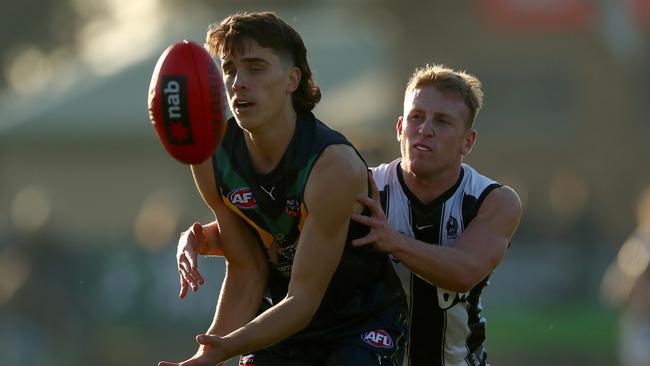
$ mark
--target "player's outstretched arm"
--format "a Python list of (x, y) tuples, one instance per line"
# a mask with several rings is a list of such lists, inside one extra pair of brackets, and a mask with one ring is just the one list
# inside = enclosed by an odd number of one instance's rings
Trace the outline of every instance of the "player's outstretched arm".
[(502, 260), (507, 250), (508, 245), (518, 225), (522, 212), (522, 208), (518, 195), (510, 188), (505, 186), (496, 189), (489, 193), (481, 206), (477, 215), (466, 228), (454, 245), (447, 247), (443, 246), (421, 245), (415, 246), (401, 245), (392, 253), (402, 262), (430, 283), (448, 290), (459, 292), (466, 292), (470, 290), (491, 273)]
[(371, 217), (353, 215), (353, 219), (370, 227), (371, 231), (367, 236), (354, 241), (352, 245), (362, 245), (373, 244), (380, 250), (391, 253), (412, 271), (433, 285), (452, 291), (461, 292), (469, 291), (492, 272), (504, 257), (509, 243), (518, 225), (522, 212), (521, 203), (515, 191), (506, 186), (498, 188), (489, 193), (481, 206), (478, 213), (453, 246), (431, 245), (399, 233), (390, 227), (378, 201), (378, 194), (373, 180), (373, 197), (358, 196), (358, 201), (370, 208)]
[[(210, 335), (225, 335), (247, 323), (254, 317), (260, 305), (266, 284), (268, 272), (266, 259), (256, 238), (247, 227), (245, 222), (225, 206), (218, 195), (211, 160), (192, 167), (195, 182), (200, 193), (204, 200), (213, 211), (216, 218), (215, 222), (218, 230), (214, 235), (219, 236), (219, 246), (226, 260), (226, 271), (213, 321), (206, 333)], [(219, 359), (225, 353), (218, 347), (199, 345), (199, 349), (195, 355), (180, 365), (189, 365), (214, 364), (228, 358)], [(160, 365), (179, 365), (175, 363), (161, 362)]]

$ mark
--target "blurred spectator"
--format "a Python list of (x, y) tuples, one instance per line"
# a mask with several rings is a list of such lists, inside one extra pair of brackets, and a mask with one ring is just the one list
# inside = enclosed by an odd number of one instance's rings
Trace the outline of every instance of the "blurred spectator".
[(650, 259), (650, 186), (641, 195), (637, 211), (638, 227), (622, 245), (616, 258), (607, 269), (601, 285), (601, 292), (604, 300), (610, 305), (621, 308), (622, 312), (620, 323), (619, 358), (623, 366), (650, 366), (650, 269), (649, 265)]

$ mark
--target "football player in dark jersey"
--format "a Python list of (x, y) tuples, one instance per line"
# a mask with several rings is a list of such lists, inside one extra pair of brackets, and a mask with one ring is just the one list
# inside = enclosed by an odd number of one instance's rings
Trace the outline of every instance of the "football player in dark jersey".
[[(361, 214), (364, 207), (355, 200), (358, 194), (369, 195), (367, 165), (347, 140), (318, 120), (311, 111), (320, 98), (320, 91), (312, 77), (302, 39), (296, 31), (272, 13), (233, 14), (208, 29), (206, 44), (211, 54), (220, 59), (228, 101), (234, 117), (228, 121), (223, 140), (213, 157), (204, 163), (191, 166), (198, 191), (214, 213), (216, 220), (204, 226), (197, 223), (180, 236), (178, 258), (182, 298), (190, 285), (195, 291), (203, 281), (196, 266), (195, 254), (222, 254), (226, 260), (226, 271), (213, 321), (205, 334), (197, 336), (198, 352), (180, 365), (213, 365), (240, 354), (240, 365), (398, 365), (402, 362), (405, 337), (406, 301), (402, 287), (387, 255), (369, 246), (355, 247), (350, 242), (367, 234), (368, 228), (351, 220), (352, 214)], [(160, 366), (180, 364), (161, 361)]]

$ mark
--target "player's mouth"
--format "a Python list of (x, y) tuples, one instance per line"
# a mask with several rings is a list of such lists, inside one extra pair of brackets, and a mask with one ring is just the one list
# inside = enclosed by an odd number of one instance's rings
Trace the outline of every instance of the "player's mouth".
[(420, 151), (429, 152), (433, 150), (429, 147), (425, 145), (421, 144), (414, 144), (413, 146), (416, 150)]
[(235, 99), (233, 102), (233, 109), (235, 113), (239, 113), (244, 112), (250, 109), (254, 106), (255, 106), (255, 103), (244, 99)]

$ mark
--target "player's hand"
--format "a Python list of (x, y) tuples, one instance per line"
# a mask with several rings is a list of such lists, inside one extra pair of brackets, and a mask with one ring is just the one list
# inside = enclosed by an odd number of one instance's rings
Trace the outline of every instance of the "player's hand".
[(179, 296), (182, 300), (186, 296), (188, 288), (191, 287), (194, 292), (198, 291), (199, 287), (204, 284), (204, 280), (198, 269), (197, 254), (200, 248), (206, 246), (208, 240), (205, 235), (201, 224), (197, 222), (192, 225), (188, 230), (182, 233), (177, 246), (177, 263), (180, 280), (180, 291)]
[(399, 237), (399, 233), (392, 229), (379, 202), (379, 192), (373, 177), (369, 174), (369, 180), (371, 188), (371, 197), (361, 194), (357, 196), (357, 201), (369, 208), (371, 216), (366, 216), (356, 213), (351, 216), (353, 220), (370, 227), (370, 232), (365, 236), (354, 240), (350, 243), (355, 246), (367, 245), (372, 243), (377, 250), (389, 253), (393, 251), (394, 245)]
[(223, 341), (221, 337), (212, 335), (200, 335), (196, 337), (196, 341), (200, 344), (198, 351), (190, 358), (182, 362), (178, 363), (163, 361), (159, 362), (157, 366), (213, 366), (227, 360), (227, 353), (223, 345)]

